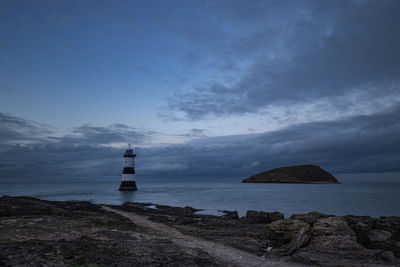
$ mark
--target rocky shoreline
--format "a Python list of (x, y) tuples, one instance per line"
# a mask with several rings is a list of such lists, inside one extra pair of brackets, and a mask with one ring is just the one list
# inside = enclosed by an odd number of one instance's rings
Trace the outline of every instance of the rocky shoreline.
[(122, 205), (98, 205), (87, 202), (64, 202), (48, 201), (25, 197), (12, 197), (2, 196), (0, 200), (0, 266), (191, 266), (307, 266), (312, 265), (335, 266), (400, 266), (400, 217), (339, 216), (327, 215), (316, 212), (305, 214), (297, 214), (285, 219), (283, 214), (278, 212), (269, 212), (248, 211), (245, 217), (239, 218), (236, 211), (225, 211), (223, 216), (199, 215), (196, 209), (189, 207), (182, 208), (142, 203), (126, 203)]

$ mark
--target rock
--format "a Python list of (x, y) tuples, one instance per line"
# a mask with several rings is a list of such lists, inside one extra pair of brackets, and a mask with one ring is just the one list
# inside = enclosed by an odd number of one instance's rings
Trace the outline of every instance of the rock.
[(355, 241), (355, 237), (351, 236), (333, 235), (312, 237), (307, 247), (299, 249), (293, 256), (295, 260), (302, 263), (323, 265), (323, 266), (334, 263), (338, 266), (351, 266), (349, 263), (356, 261), (360, 263), (371, 263), (379, 259), (379, 250), (370, 250), (365, 248)]
[(311, 232), (304, 227), (300, 229), (295, 238), (291, 241), (285, 254), (286, 255), (291, 255), (297, 251), (297, 250), (306, 245), (310, 238), (311, 237), (310, 233)]
[(347, 215), (342, 218), (348, 223), (351, 228), (353, 224), (362, 223), (368, 225), (371, 230), (376, 223), (377, 220), (378, 219), (367, 216), (361, 216)]
[(377, 249), (385, 251), (389, 251), (393, 252), (396, 257), (400, 257), (400, 242), (395, 240), (400, 240), (400, 221), (399, 217), (381, 217), (378, 219), (366, 216), (358, 216), (348, 215), (343, 217), (347, 221), (354, 232), (356, 233), (357, 241), (358, 242), (367, 248), (372, 249)]
[(375, 228), (380, 230), (384, 230), (390, 232), (392, 235), (392, 239), (400, 241), (400, 217), (396, 217), (392, 216), (390, 217), (381, 217), (377, 220), (376, 221)]
[(365, 246), (368, 246), (369, 243), (368, 232), (370, 230), (370, 226), (364, 223), (360, 222), (351, 226), (352, 230), (355, 232), (357, 240), (359, 243)]
[[(127, 218), (106, 210), (102, 206), (86, 202), (66, 202), (46, 201), (32, 198), (8, 197), (0, 197), (0, 266), (75, 266), (79, 265), (158, 266), (224, 266), (224, 261), (219, 260), (203, 251), (181, 246), (172, 242), (169, 235), (160, 237), (158, 231), (153, 232), (142, 225), (136, 225)], [(251, 211), (244, 218), (237, 219), (237, 212), (225, 212), (225, 216), (219, 216), (196, 214), (197, 210), (189, 207), (173, 207), (158, 205), (154, 208), (150, 208), (148, 203), (128, 203), (121, 206), (107, 205), (112, 208), (135, 213), (152, 221), (157, 222), (173, 227), (185, 235), (216, 242), (258, 255), (263, 255), (271, 259), (275, 257), (282, 266), (292, 265), (285, 260), (294, 259), (299, 262), (327, 266), (400, 266), (400, 240), (398, 236), (400, 217), (382, 217), (378, 219), (365, 216), (326, 217), (318, 213), (298, 214), (291, 217), (300, 219), (283, 219), (283, 214)], [(265, 225), (250, 221), (277, 220)], [(362, 235), (366, 241), (360, 242)], [(315, 222), (318, 216), (322, 217)]]
[[(106, 211), (102, 206), (83, 202), (58, 202), (46, 201), (32, 198), (8, 197), (1, 197), (0, 202), (0, 266), (227, 266), (222, 262), (210, 255), (204, 250), (197, 248), (187, 248), (171, 241), (169, 235), (161, 236), (156, 232), (143, 228), (137, 229), (134, 223), (127, 218), (110, 211)], [(181, 208), (172, 212), (183, 213)], [(145, 205), (143, 205), (142, 211), (146, 212)], [(147, 215), (152, 215), (152, 211), (148, 211)], [(184, 218), (192, 218), (191, 214)], [(241, 243), (242, 239), (238, 239), (237, 243)], [(145, 231), (146, 238), (142, 238)], [(165, 212), (171, 212), (167, 208)], [(185, 209), (191, 211), (190, 207)], [(230, 235), (234, 236), (235, 232)]]
[(268, 225), (270, 233), (269, 237), (273, 241), (274, 245), (280, 245), (290, 243), (296, 236), (301, 229), (304, 228), (305, 233), (306, 232), (310, 230), (310, 226), (309, 224), (302, 221), (297, 220), (283, 219), (284, 220), (279, 220), (271, 223)]
[(381, 256), (382, 260), (383, 260), (387, 262), (393, 262), (395, 258), (393, 252), (391, 251), (385, 251), (383, 252), (382, 252), (380, 256)]
[(373, 250), (367, 249), (357, 242), (355, 233), (353, 231), (342, 217), (331, 217), (321, 219), (315, 224), (311, 231), (312, 233), (311, 239), (308, 245), (304, 248), (299, 249), (293, 256), (295, 260), (303, 263), (325, 265), (329, 263), (334, 263), (337, 265), (349, 266), (352, 261), (353, 263), (356, 259), (360, 264), (378, 262), (380, 258), (379, 256), (380, 250)]
[(191, 215), (200, 210), (198, 210), (189, 206), (186, 206), (183, 208), (185, 215)]
[(43, 201), (34, 198), (26, 197), (14, 197), (4, 196), (0, 198), (0, 217), (7, 216), (34, 215), (51, 214), (55, 214), (60, 213), (60, 210), (49, 204)]
[(221, 211), (225, 214), (222, 217), (222, 218), (227, 219), (239, 219), (238, 212), (236, 211), (230, 211), (225, 210)]
[(383, 230), (372, 230), (370, 231), (369, 231), (367, 236), (369, 241), (367, 247), (375, 249), (379, 249), (392, 252), (395, 256), (399, 257), (400, 255), (400, 242), (393, 239), (393, 237), (391, 233), (387, 231)]
[(339, 183), (335, 177), (329, 173), (318, 166), (312, 165), (302, 165), (298, 166), (283, 167), (274, 169), (253, 175), (246, 179), (241, 182), (245, 183)]
[(311, 213), (303, 214), (295, 214), (291, 215), (290, 219), (296, 220), (300, 220), (312, 225), (318, 221), (319, 219), (324, 218), (331, 217), (328, 215), (317, 212), (309, 212)]
[(367, 216), (361, 216), (347, 215), (343, 217), (342, 217), (349, 225), (356, 235), (357, 241), (358, 242), (364, 246), (368, 248), (374, 248), (370, 243), (368, 236), (369, 231), (374, 229), (377, 221), (377, 220), (378, 219)]
[(387, 231), (381, 230), (373, 230), (368, 232), (368, 237), (369, 241), (373, 243), (376, 242), (383, 242), (387, 240), (391, 237), (391, 233)]
[(264, 223), (268, 224), (273, 222), (275, 221), (282, 220), (284, 219), (284, 215), (282, 213), (278, 212), (267, 212), (248, 210), (250, 211), (247, 211), (245, 219), (249, 222), (254, 223)]
[(312, 233), (314, 236), (333, 235), (343, 235), (341, 236), (347, 235), (356, 237), (354, 232), (349, 226), (346, 221), (342, 220), (344, 219), (340, 217), (328, 217), (330, 218), (325, 218), (321, 219), (316, 223), (315, 223), (313, 228), (312, 229)]
[(390, 246), (388, 246), (390, 250), (394, 253), (396, 257), (400, 257), (400, 241), (392, 240), (391, 239), (388, 245)]

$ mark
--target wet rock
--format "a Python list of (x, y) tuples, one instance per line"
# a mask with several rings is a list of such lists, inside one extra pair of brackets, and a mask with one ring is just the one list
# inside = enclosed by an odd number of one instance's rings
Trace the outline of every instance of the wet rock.
[(373, 243), (378, 242), (383, 242), (387, 240), (391, 237), (391, 233), (387, 231), (381, 230), (373, 230), (368, 232), (368, 237), (369, 241)]
[(225, 214), (222, 217), (222, 218), (227, 219), (235, 219), (233, 220), (239, 219), (238, 212), (236, 211), (230, 211), (225, 210), (221, 211)]
[(189, 206), (185, 206), (183, 209), (184, 213), (187, 215), (192, 215), (198, 211), (199, 211), (199, 210)]
[(296, 236), (303, 227), (305, 232), (310, 230), (310, 226), (309, 224), (302, 221), (297, 220), (283, 219), (284, 220), (280, 220), (270, 223), (268, 226), (270, 232), (269, 237), (273, 242), (274, 247), (275, 246), (290, 243)]
[(331, 216), (322, 213), (316, 212), (309, 212), (311, 213), (303, 214), (295, 214), (291, 215), (290, 219), (295, 220), (300, 220), (312, 225), (318, 221), (319, 219), (324, 218), (330, 217)]
[(258, 211), (248, 210), (245, 218), (248, 222), (255, 223), (264, 223), (268, 224), (273, 222), (275, 221), (282, 220), (284, 219), (284, 215), (282, 213), (278, 212), (266, 212)]

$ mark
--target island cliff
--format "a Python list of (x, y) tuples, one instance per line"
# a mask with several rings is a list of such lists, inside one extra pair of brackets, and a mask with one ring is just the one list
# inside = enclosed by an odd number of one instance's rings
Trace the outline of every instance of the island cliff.
[(300, 165), (298, 166), (293, 166), (277, 168), (267, 171), (256, 174), (248, 178), (243, 180), (242, 183), (339, 183), (337, 179), (332, 175), (318, 166), (312, 165)]

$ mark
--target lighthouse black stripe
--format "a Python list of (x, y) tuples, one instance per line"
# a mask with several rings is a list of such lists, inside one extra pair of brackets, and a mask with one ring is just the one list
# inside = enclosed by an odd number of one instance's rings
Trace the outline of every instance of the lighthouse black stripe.
[(121, 191), (136, 191), (137, 189), (135, 181), (122, 181), (119, 189)]
[(132, 167), (125, 167), (123, 170), (123, 174), (135, 174), (135, 169)]

